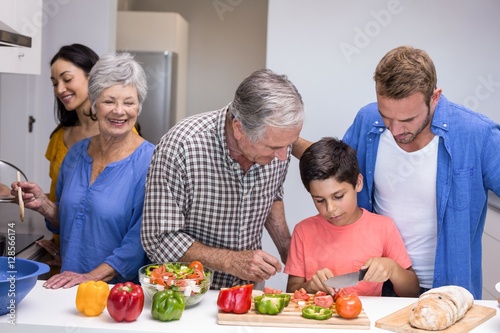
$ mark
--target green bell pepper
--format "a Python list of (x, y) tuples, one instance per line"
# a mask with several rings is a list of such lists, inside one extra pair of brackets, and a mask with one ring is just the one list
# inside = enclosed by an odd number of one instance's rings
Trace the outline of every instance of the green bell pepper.
[(153, 270), (159, 267), (159, 265), (153, 265), (146, 267), (145, 272), (146, 276), (150, 276)]
[(151, 312), (154, 319), (162, 321), (167, 321), (178, 320), (180, 319), (185, 308), (185, 300), (183, 295), (175, 286), (165, 290), (156, 292), (153, 297), (152, 308)]
[(281, 312), (285, 306), (285, 298), (281, 297), (276, 294), (263, 294), (265, 295), (258, 296), (254, 298), (254, 302), (255, 308), (259, 313), (264, 314), (275, 315)]
[(313, 305), (312, 305), (305, 307), (302, 311), (302, 316), (305, 318), (310, 319), (321, 320), (325, 320), (331, 317), (333, 313), (331, 309), (319, 306)]
[(284, 299), (284, 307), (287, 307), (289, 304), (291, 297), (291, 295), (286, 293), (283, 293), (279, 294), (273, 294), (277, 296), (275, 297), (279, 297)]

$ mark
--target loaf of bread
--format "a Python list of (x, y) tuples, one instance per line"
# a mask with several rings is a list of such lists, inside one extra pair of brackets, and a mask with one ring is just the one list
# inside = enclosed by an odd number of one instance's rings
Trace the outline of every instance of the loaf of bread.
[(409, 320), (412, 327), (427, 330), (436, 331), (445, 329), (452, 325), (463, 317), (473, 304), (474, 300), (473, 295), (463, 287), (450, 285), (431, 289), (420, 296), (418, 301), (414, 306), (411, 311)]

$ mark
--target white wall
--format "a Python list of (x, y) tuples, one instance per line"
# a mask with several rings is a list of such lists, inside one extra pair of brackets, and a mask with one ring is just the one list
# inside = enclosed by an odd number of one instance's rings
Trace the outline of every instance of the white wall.
[[(341, 138), (360, 107), (375, 100), (374, 84), (372, 77), (377, 63), (386, 52), (399, 45), (409, 44), (427, 51), (434, 61), (438, 72), (438, 84), (449, 99), (464, 104), (500, 122), (500, 63), (497, 58), (500, 53), (499, 33), (500, 29), (500, 2), (493, 0), (463, 1), (443, 0), (439, 1), (425, 0), (416, 1), (406, 0), (348, 0), (342, 1), (320, 0), (269, 0), (267, 56), (267, 67), (288, 75), (302, 94), (306, 109), (306, 122), (302, 132), (302, 137), (315, 141), (324, 136), (335, 136)], [(291, 229), (301, 219), (316, 213), (311, 200), (300, 181), (298, 162), (294, 160), (287, 176), (285, 202), (287, 219)], [(284, 288), (287, 277), (282, 274), (269, 283)], [(500, 271), (496, 270), (496, 281), (500, 281)], [(267, 238), (266, 249), (273, 249)], [(497, 238), (497, 249), (500, 249), (500, 243)]]

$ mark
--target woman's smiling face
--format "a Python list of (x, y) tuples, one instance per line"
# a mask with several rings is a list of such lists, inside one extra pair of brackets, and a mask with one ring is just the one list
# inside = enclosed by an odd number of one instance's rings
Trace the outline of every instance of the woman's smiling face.
[(99, 125), (100, 133), (106, 135), (118, 136), (126, 133), (132, 131), (137, 121), (138, 116), (139, 104), (137, 91), (135, 87), (130, 85), (125, 86), (121, 85), (115, 85), (103, 90), (95, 104), (95, 109), (96, 115)]
[(51, 67), (51, 80), (55, 96), (62, 102), (68, 111), (72, 111), (81, 107), (86, 103), (88, 103), (88, 76), (85, 71), (75, 65), (71, 62), (61, 58), (56, 60)]

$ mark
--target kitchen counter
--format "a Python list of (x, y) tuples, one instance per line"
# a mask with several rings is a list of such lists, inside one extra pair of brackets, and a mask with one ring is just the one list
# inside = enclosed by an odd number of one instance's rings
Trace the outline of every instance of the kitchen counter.
[[(151, 301), (146, 297), (145, 307), (137, 321), (130, 323), (117, 323), (109, 315), (106, 310), (99, 317), (85, 317), (77, 312), (75, 302), (77, 287), (68, 289), (50, 290), (43, 288), (44, 281), (39, 280), (34, 288), (16, 308), (15, 325), (9, 324), (7, 315), (0, 316), (0, 331), (12, 333), (19, 332), (55, 333), (60, 332), (70, 333), (103, 332), (180, 332), (184, 333), (189, 332), (243, 333), (248, 332), (255, 333), (274, 332), (278, 333), (301, 332), (333, 332), (329, 329), (291, 328), (217, 325), (217, 307), (216, 303), (218, 291), (209, 291), (198, 305), (185, 310), (181, 319), (177, 321), (167, 322), (160, 322), (152, 319), (150, 313)], [(364, 309), (371, 322), (370, 330), (354, 330), (361, 332), (390, 332), (375, 327), (375, 321), (400, 309), (416, 301), (415, 298), (361, 297)], [(500, 332), (500, 313), (496, 315), (470, 332), (476, 333)], [(475, 303), (497, 309), (499, 308), (497, 301), (491, 301), (480, 300)], [(353, 332), (353, 330), (335, 329), (334, 333)]]

